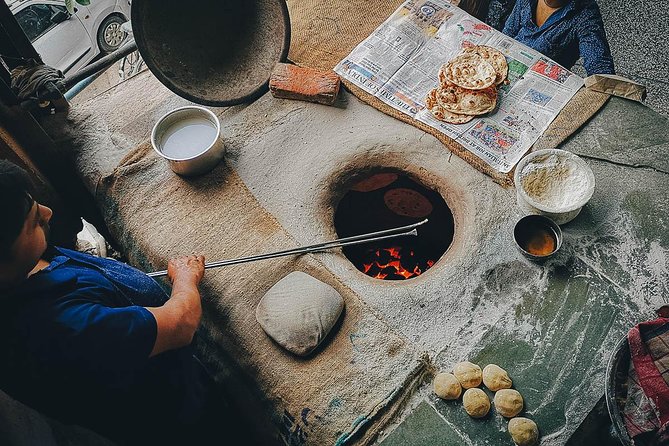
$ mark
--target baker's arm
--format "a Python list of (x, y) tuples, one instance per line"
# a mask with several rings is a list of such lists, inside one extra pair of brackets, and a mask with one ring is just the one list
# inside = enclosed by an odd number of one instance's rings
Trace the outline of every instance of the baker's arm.
[(606, 35), (601, 15), (596, 4), (587, 11), (588, 13), (578, 28), (578, 41), (580, 54), (583, 59), (583, 64), (588, 76), (595, 74), (615, 74), (614, 64), (609, 45)]
[(202, 313), (201, 300), (198, 285), (204, 275), (204, 256), (188, 256), (170, 260), (168, 267), (168, 276), (171, 280), (173, 286), (170, 298), (162, 307), (146, 307), (154, 316), (157, 326), (157, 334), (155, 343), (150, 356), (154, 356), (166, 351), (171, 350), (189, 345), (200, 322)]

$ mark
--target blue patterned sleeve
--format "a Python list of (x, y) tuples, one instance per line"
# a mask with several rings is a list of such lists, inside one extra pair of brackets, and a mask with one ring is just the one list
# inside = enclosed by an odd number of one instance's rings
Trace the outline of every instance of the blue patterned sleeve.
[(485, 22), (496, 29), (502, 31), (507, 19), (510, 15), (516, 2), (513, 0), (491, 0), (489, 4), (487, 17)]
[(520, 30), (522, 22), (522, 9), (526, 2), (523, 0), (516, 0), (515, 4), (511, 13), (507, 19), (502, 32), (506, 35), (515, 38)]
[(615, 73), (613, 60), (604, 27), (600, 11), (597, 5), (594, 3), (587, 9), (587, 13), (583, 15), (577, 26), (577, 30), (579, 49), (580, 54), (583, 59), (583, 64), (586, 71), (589, 76), (595, 74), (613, 74)]

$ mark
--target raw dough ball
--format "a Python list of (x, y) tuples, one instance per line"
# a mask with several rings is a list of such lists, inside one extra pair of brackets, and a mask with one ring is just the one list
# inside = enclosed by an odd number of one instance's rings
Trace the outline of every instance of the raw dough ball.
[(500, 367), (494, 364), (488, 364), (483, 370), (482, 376), (484, 385), (489, 389), (496, 392), (501, 389), (507, 389), (512, 387), (512, 381), (506, 371)]
[(450, 373), (440, 373), (435, 376), (433, 383), (436, 395), (445, 400), (454, 400), (459, 398), (462, 392), (461, 385), (454, 375)]
[(539, 434), (537, 426), (535, 422), (527, 418), (521, 417), (510, 419), (508, 426), (508, 430), (515, 444), (519, 446), (532, 446), (537, 443)]
[(510, 418), (515, 416), (523, 410), (523, 399), (520, 393), (513, 389), (502, 389), (495, 394), (494, 401), (496, 411), (501, 415), (507, 418)]
[(466, 390), (463, 396), (463, 406), (465, 410), (471, 417), (478, 418), (484, 417), (489, 412), (490, 406), (490, 402), (488, 397), (484, 391), (478, 388), (471, 388)]
[(470, 362), (460, 362), (454, 366), (453, 373), (460, 383), (463, 388), (467, 389), (476, 387), (480, 385), (482, 381), (482, 372), (479, 366)]

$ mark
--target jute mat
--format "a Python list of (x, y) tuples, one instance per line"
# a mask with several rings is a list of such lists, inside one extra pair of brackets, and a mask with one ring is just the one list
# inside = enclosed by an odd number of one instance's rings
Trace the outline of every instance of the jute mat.
[[(231, 368), (221, 361), (234, 361), (256, 388), (255, 396), (263, 400), (266, 413), (280, 429), (285, 442), (292, 445), (370, 444), (388, 417), (392, 416), (419, 383), (428, 362), (414, 346), (395, 333), (356, 295), (320, 264), (316, 255), (287, 257), (206, 271), (202, 285), (204, 316), (200, 332), (203, 359), (219, 377)], [(165, 269), (167, 258), (200, 251), (210, 260), (231, 258), (295, 247), (295, 242), (272, 216), (256, 200), (233, 169), (222, 163), (211, 173), (198, 178), (185, 180), (171, 172), (164, 160), (158, 159), (148, 143), (144, 143), (123, 159), (113, 173), (102, 178), (97, 188), (97, 199), (110, 230), (134, 264), (146, 270)], [(295, 270), (303, 271), (331, 285), (343, 295), (346, 306), (343, 319), (316, 353), (306, 358), (299, 358), (281, 349), (264, 333), (255, 319), (255, 309), (263, 294), (283, 276)]]
[[(323, 2), (316, 0), (287, 0), (291, 19), (291, 45), (289, 57), (295, 64), (324, 69), (331, 69), (365, 39), (404, 2), (400, 0), (384, 1), (338, 0), (330, 2)], [(555, 148), (575, 132), (595, 114), (608, 101), (609, 95), (582, 88), (569, 102), (530, 150)], [(382, 112), (430, 133), (442, 142), (448, 149), (497, 182), (509, 186), (513, 184), (513, 171), (507, 174), (497, 172), (454, 140), (432, 128), (404, 114), (347, 81), (343, 81), (344, 85), (358, 98)]]
[(291, 24), (291, 44), (288, 58), (297, 64), (325, 70), (331, 69), (362, 41), (368, 36), (402, 4), (403, 0), (372, 1), (358, 0), (334, 0), (330, 1), (312, 0), (287, 0)]

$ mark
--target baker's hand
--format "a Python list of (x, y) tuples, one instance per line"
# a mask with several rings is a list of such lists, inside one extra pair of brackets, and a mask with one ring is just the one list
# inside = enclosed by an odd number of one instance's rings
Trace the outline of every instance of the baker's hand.
[(165, 351), (176, 349), (190, 344), (201, 320), (202, 312), (201, 297), (198, 289), (198, 285), (204, 274), (204, 256), (191, 255), (171, 259), (168, 264), (168, 276), (172, 282), (172, 290), (169, 300), (161, 306), (146, 308), (153, 314), (157, 325), (157, 335), (151, 355), (152, 357)]
[(189, 256), (184, 256), (172, 259), (168, 262), (168, 276), (173, 283), (176, 281), (182, 281), (191, 282), (195, 285), (199, 284), (204, 274), (204, 269), (205, 261), (204, 256), (198, 255), (193, 255)]

